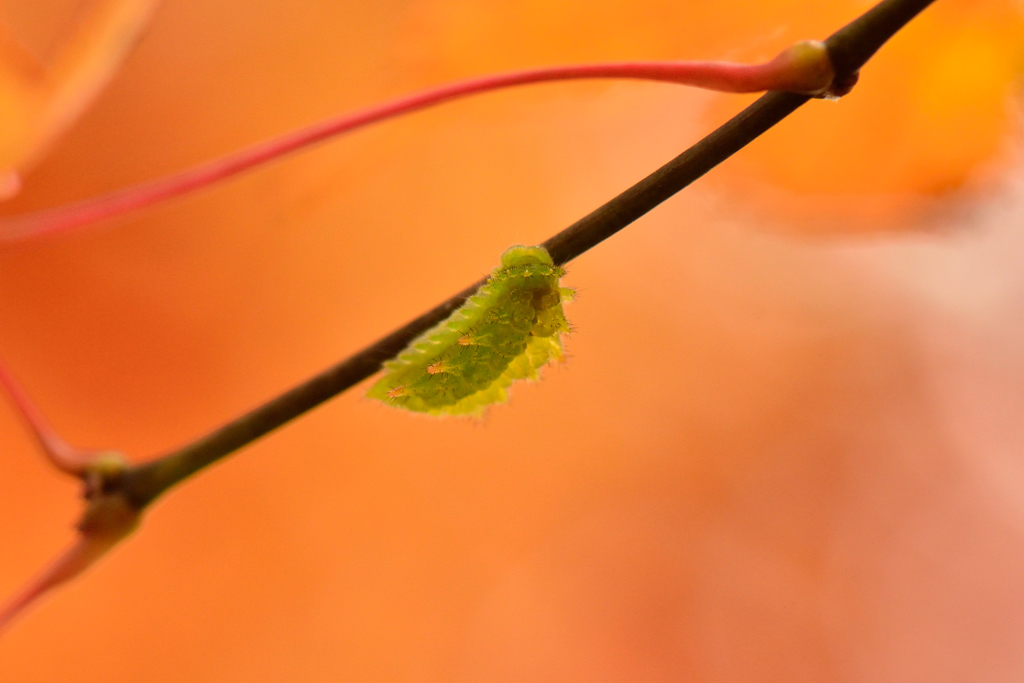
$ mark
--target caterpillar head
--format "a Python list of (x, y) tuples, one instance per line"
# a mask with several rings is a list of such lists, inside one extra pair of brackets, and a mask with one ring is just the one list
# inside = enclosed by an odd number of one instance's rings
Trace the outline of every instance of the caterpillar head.
[(544, 247), (532, 246), (514, 245), (506, 250), (501, 256), (501, 267), (521, 266), (538, 264), (549, 265), (554, 265), (552, 259)]

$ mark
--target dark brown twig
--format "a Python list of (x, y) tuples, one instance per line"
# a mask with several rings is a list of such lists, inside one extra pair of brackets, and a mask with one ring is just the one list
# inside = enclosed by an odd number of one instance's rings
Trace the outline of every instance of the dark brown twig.
[[(140, 509), (177, 483), (292, 420), (374, 374), (383, 362), (397, 355), (411, 340), (448, 316), (482, 283), (476, 283), (342, 362), (181, 449), (144, 464), (130, 468), (123, 476), (121, 494)], [(715, 131), (643, 180), (543, 243), (557, 264), (564, 264), (613, 235), (721, 163), (805, 103), (809, 96), (775, 92), (766, 94)], [(825, 40), (836, 74), (836, 91), (846, 91), (855, 80), (860, 67), (893, 35), (935, 0), (885, 0)]]

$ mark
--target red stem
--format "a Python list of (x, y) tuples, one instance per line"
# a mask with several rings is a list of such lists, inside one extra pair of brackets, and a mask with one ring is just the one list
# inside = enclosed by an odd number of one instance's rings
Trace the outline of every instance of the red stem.
[(84, 473), (86, 467), (96, 454), (92, 452), (79, 450), (66, 442), (56, 433), (13, 377), (4, 364), (0, 361), (0, 383), (6, 390), (12, 402), (32, 431), (49, 460), (60, 470), (71, 475), (80, 476)]
[(780, 67), (777, 61), (756, 65), (749, 65), (721, 62), (637, 62), (550, 67), (488, 76), (454, 83), (355, 112), (339, 116), (190, 169), (108, 194), (58, 207), (0, 219), (0, 241), (15, 241), (41, 235), (52, 235), (122, 214), (182, 195), (249, 170), (287, 154), (357, 128), (466, 96), (514, 86), (551, 81), (583, 79), (637, 79), (675, 83), (728, 92), (756, 92), (771, 89), (780, 83)]
[(0, 608), (0, 633), (4, 630), (11, 622), (29, 606), (50, 590), (76, 577), (102, 557), (121, 537), (110, 535), (95, 537), (80, 536), (74, 544), (48, 566), (25, 587)]

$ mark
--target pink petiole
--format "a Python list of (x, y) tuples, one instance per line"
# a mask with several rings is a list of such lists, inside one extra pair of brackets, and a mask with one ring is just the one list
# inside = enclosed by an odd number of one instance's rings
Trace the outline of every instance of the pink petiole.
[(25, 587), (0, 607), (0, 633), (18, 615), (52, 589), (80, 575), (134, 530), (139, 523), (140, 511), (116, 494), (105, 494), (102, 489), (104, 484), (103, 477), (122, 473), (126, 463), (117, 456), (108, 455), (95, 462), (93, 468), (85, 473), (87, 505), (85, 514), (78, 525), (79, 539)]
[(26, 586), (0, 607), (0, 633), (4, 630), (18, 615), (52, 589), (76, 577), (92, 565), (110, 549), (121, 538), (112, 536), (106, 537), (98, 537), (80, 536), (73, 545), (47, 567)]
[(831, 92), (834, 75), (824, 44), (816, 41), (803, 41), (787, 49), (771, 61), (756, 65), (703, 61), (609, 63), (544, 68), (494, 75), (453, 83), (331, 119), (175, 174), (100, 196), (49, 209), (0, 219), (0, 241), (15, 241), (43, 235), (53, 235), (110, 218), (197, 190), (252, 169), (290, 153), (355, 129), (466, 96), (517, 86), (542, 82), (587, 79), (634, 79), (681, 84), (719, 91), (739, 93), (778, 90), (818, 96), (836, 94)]
[(40, 446), (51, 463), (63, 472), (76, 476), (82, 476), (88, 467), (100, 453), (75, 448), (62, 439), (53, 429), (42, 414), (19, 385), (4, 364), (0, 361), (0, 383), (6, 391), (11, 401), (16, 407), (36, 438)]

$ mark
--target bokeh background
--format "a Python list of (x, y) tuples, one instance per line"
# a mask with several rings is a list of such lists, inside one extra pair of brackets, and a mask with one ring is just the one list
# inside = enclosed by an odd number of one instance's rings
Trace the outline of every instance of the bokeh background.
[[(1024, 60), (1022, 6), (1008, 0), (940, 0), (871, 61), (854, 93), (839, 103), (813, 102), (696, 185), (572, 264), (565, 284), (578, 288), (568, 360), (479, 421), (420, 419), (368, 401), (355, 389), (181, 486), (151, 509), (140, 531), (89, 574), (46, 600), (0, 639), (0, 680), (22, 683), (420, 681), (1013, 681), (1024, 668), (1024, 192), (1016, 88)], [(510, 243), (538, 243), (675, 155), (750, 101), (650, 83), (585, 83), (537, 86), (454, 104), (350, 136), (195, 196), (76, 234), (0, 248), (0, 353), (65, 437), (82, 446), (117, 447), (140, 461), (184, 443), (364, 346), (484, 274)], [(165, 0), (122, 71), (80, 122), (26, 178), (26, 190), (4, 213), (52, 205), (154, 177), (333, 114), (446, 80), (525, 66), (614, 59), (766, 59), (796, 39), (826, 36), (871, 5), (861, 0), (583, 1), (383, 0)], [(70, 540), (79, 509), (76, 486), (47, 468), (10, 408), (0, 410), (0, 594), (11, 593)], [(74, 0), (0, 0), (0, 20), (41, 58), (54, 49), (82, 4)]]

